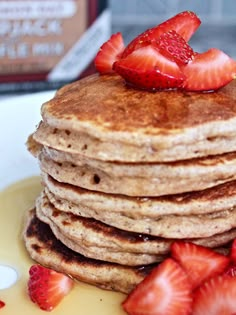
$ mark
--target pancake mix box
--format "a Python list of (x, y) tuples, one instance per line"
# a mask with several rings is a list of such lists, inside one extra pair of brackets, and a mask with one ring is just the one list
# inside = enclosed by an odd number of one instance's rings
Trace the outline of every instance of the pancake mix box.
[(92, 61), (102, 43), (107, 40), (110, 35), (110, 14), (106, 1), (90, 0), (62, 0), (58, 1), (50, 0), (28, 0), (0, 1), (0, 92), (22, 91), (50, 89), (57, 88), (65, 83), (73, 81), (95, 71)]

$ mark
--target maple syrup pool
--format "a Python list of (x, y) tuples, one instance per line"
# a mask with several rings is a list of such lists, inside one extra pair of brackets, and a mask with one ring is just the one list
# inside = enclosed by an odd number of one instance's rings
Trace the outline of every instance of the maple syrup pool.
[[(41, 191), (40, 177), (32, 177), (21, 181), (17, 182), (0, 192), (0, 220), (1, 224), (0, 231), (0, 299), (6, 303), (5, 307), (1, 309), (1, 315), (23, 314), (25, 315), (42, 314), (43, 312), (29, 299), (27, 291), (28, 272), (30, 267), (34, 262), (29, 256), (24, 246), (22, 235), (23, 221), (28, 209), (31, 209), (34, 205), (35, 199)], [(53, 314), (60, 315), (68, 314), (73, 315), (77, 314), (90, 315), (96, 314), (99, 315), (123, 315), (126, 313), (122, 310), (121, 303), (125, 299), (125, 295), (119, 293), (103, 290), (88, 284), (77, 282), (72, 290), (53, 311)]]

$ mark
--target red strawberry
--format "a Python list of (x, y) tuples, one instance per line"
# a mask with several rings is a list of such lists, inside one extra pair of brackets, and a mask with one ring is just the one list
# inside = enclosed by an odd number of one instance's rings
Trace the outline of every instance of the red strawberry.
[(113, 34), (108, 41), (103, 44), (97, 54), (94, 61), (95, 62), (95, 66), (98, 72), (102, 73), (101, 74), (113, 72), (112, 67), (114, 62), (118, 60), (119, 60), (120, 57), (125, 48), (123, 38), (121, 33), (119, 32), (120, 33)]
[(129, 43), (122, 54), (122, 58), (124, 58), (137, 49), (145, 46), (158, 39), (162, 34), (171, 30), (174, 30), (187, 41), (191, 38), (192, 34), (197, 30), (201, 23), (200, 19), (196, 15), (196, 14), (190, 11), (184, 11), (169, 19), (153, 28), (147, 30), (139, 35)]
[(185, 315), (190, 314), (192, 304), (191, 287), (186, 274), (183, 270), (173, 259), (169, 258), (162, 262), (158, 267), (154, 268), (150, 274), (134, 289), (122, 304), (125, 311), (130, 315), (164, 315)]
[(4, 302), (0, 300), (0, 309), (4, 307), (5, 306), (5, 302)]
[(212, 278), (205, 282), (197, 289), (194, 294), (193, 311), (192, 315), (232, 315), (236, 313), (236, 305), (235, 301), (236, 293), (236, 277), (230, 277), (218, 276)]
[(188, 63), (189, 61), (193, 59), (194, 55), (194, 51), (193, 50), (184, 39), (184, 38), (179, 35), (176, 31), (172, 30), (162, 34), (157, 41), (153, 43), (158, 49), (159, 50), (161, 54), (174, 61), (178, 64), (180, 65), (184, 65)]
[(28, 289), (29, 295), (32, 301), (38, 305), (42, 310), (49, 311), (53, 310), (59, 303), (65, 295), (67, 295), (72, 288), (73, 284), (73, 280), (67, 276), (63, 274), (39, 265), (34, 265), (30, 267), (29, 273), (30, 277), (28, 283)]
[(185, 78), (182, 73), (182, 72), (176, 63), (163, 56), (151, 45), (136, 50), (125, 58), (121, 59), (114, 64), (114, 70), (125, 79), (127, 83), (139, 88), (147, 89), (152, 90), (160, 89), (177, 88), (181, 85)]
[(196, 91), (203, 91), (216, 90), (222, 87), (227, 84), (231, 81), (236, 77), (236, 62), (223, 52), (217, 49), (213, 48), (201, 54), (197, 54), (193, 60), (191, 61), (182, 69), (186, 77), (186, 79), (183, 85), (185, 90)]
[(231, 258), (234, 263), (236, 263), (236, 239), (235, 239), (232, 244), (231, 251)]
[(193, 288), (195, 288), (208, 278), (217, 275), (221, 273), (226, 269), (229, 264), (229, 258), (210, 249), (199, 245), (194, 244), (190, 242), (176, 241), (171, 246), (171, 253), (173, 258), (177, 260), (177, 261), (187, 273), (192, 284)]

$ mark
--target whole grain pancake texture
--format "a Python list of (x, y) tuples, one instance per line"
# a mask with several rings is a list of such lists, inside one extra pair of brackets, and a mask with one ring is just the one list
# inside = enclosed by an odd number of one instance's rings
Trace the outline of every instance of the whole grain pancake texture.
[(29, 137), (27, 143), (28, 149), (38, 161), (41, 171), (42, 191), (35, 202), (35, 208), (26, 213), (26, 219), (24, 227), (24, 242), (27, 250), (32, 259), (46, 266), (70, 275), (78, 280), (92, 284), (101, 288), (128, 293), (159, 263), (169, 256), (171, 243), (176, 240), (185, 240), (211, 248), (216, 251), (227, 253), (230, 243), (236, 236), (236, 84), (234, 80), (228, 85), (210, 93), (194, 92), (179, 90), (164, 90), (153, 92), (132, 88), (124, 83), (123, 79), (115, 74), (100, 75), (95, 74), (62, 87), (52, 99), (42, 105), (42, 118), (37, 128)]

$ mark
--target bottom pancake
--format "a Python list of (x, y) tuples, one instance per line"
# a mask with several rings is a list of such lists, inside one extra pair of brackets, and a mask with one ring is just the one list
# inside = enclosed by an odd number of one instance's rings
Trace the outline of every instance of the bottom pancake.
[[(127, 266), (95, 259), (88, 258), (76, 252), (69, 248), (56, 238), (49, 225), (41, 221), (37, 218), (35, 209), (28, 211), (27, 214), (27, 219), (25, 223), (23, 235), (26, 249), (33, 260), (47, 267), (66, 274), (80, 281), (99, 287), (103, 289), (115, 291), (127, 294), (133, 290), (157, 264), (153, 264), (138, 266)], [(229, 253), (229, 246), (226, 245), (220, 248), (215, 248), (215, 250), (226, 255)]]
[(60, 272), (65, 273), (80, 281), (86, 282), (107, 290), (112, 290), (128, 294), (150, 271), (155, 266), (151, 265), (135, 267), (124, 266), (117, 264), (87, 258), (63, 245), (54, 235), (48, 225), (42, 222), (36, 217), (35, 210), (31, 210), (27, 215), (23, 236), (26, 248), (31, 257), (36, 261), (41, 264)]

